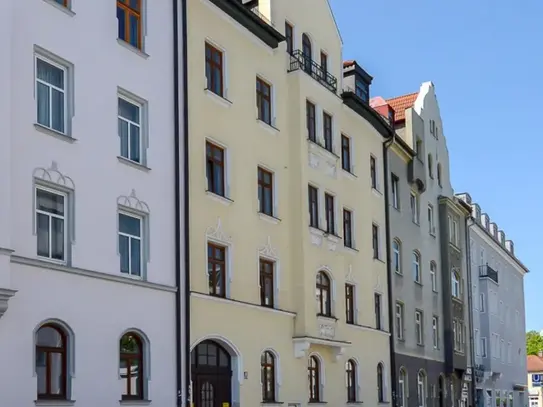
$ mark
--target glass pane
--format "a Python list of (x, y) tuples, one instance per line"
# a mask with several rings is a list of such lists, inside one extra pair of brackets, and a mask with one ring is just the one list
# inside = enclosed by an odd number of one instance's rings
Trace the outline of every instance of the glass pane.
[(265, 213), (270, 214), (273, 212), (272, 209), (272, 191), (269, 189), (265, 189), (263, 198), (264, 198), (263, 207)]
[(130, 7), (137, 11), (139, 11), (139, 6), (140, 0), (130, 0), (129, 3)]
[(60, 89), (64, 89), (64, 71), (61, 69), (39, 58), (38, 57), (36, 67), (36, 71), (37, 78), (46, 82)]
[(64, 215), (64, 196), (57, 194), (41, 189), (37, 189), (36, 194), (36, 205), (37, 209), (53, 214), (60, 215)]
[(122, 273), (129, 273), (130, 269), (129, 268), (129, 238), (125, 236), (119, 235), (119, 244), (120, 264), (120, 268)]
[(224, 352), (220, 352), (219, 355), (219, 364), (221, 367), (225, 367), (229, 366), (229, 360), (228, 355)]
[(131, 359), (130, 362), (130, 391), (129, 395), (136, 396), (140, 395), (139, 394), (140, 384), (140, 365), (139, 360), (135, 359)]
[(56, 353), (49, 353), (50, 371), (50, 383), (51, 387), (50, 392), (57, 395), (62, 393), (62, 383), (64, 379), (63, 374), (63, 358), (62, 354)]
[(45, 257), (49, 257), (49, 216), (41, 214), (37, 214), (37, 255)]
[(215, 93), (220, 94), (222, 85), (221, 87), (222, 80), (221, 71), (218, 69), (213, 69), (212, 73), (213, 77), (214, 88), (212, 89)]
[(64, 93), (54, 89), (52, 91), (51, 111), (52, 113), (52, 122), (51, 127), (55, 130), (61, 132), (65, 132), (64, 119), (65, 115), (64, 108), (64, 97), (65, 97)]
[(46, 326), (39, 329), (37, 334), (37, 338), (36, 345), (39, 346), (49, 347), (62, 348), (63, 344), (63, 340), (61, 334), (54, 327)]
[(64, 234), (64, 220), (59, 218), (54, 217), (50, 219), (52, 223), (51, 238), (51, 256), (53, 259), (62, 260), (64, 259), (65, 237)]
[(128, 135), (128, 128), (129, 126), (127, 122), (119, 118), (118, 123), (118, 129), (120, 140), (120, 154), (122, 157), (129, 158)]
[(118, 38), (124, 40), (126, 40), (125, 35), (125, 29), (126, 19), (125, 10), (117, 6), (118, 31)]
[(123, 233), (138, 237), (141, 237), (141, 220), (137, 218), (123, 214), (119, 214), (119, 232)]
[(130, 239), (131, 247), (131, 275), (141, 276), (141, 241), (137, 239)]
[(50, 90), (49, 86), (41, 83), (37, 83), (37, 120), (39, 124), (49, 127), (50, 125), (50, 104), (49, 95)]
[(215, 292), (218, 296), (223, 294), (223, 290), (222, 281), (223, 270), (221, 265), (215, 265)]
[(130, 39), (129, 43), (135, 47), (139, 47), (138, 38), (139, 40), (139, 19), (137, 16), (131, 15), (129, 17)]
[(130, 125), (130, 159), (136, 162), (140, 162), (140, 129), (138, 126), (134, 125)]
[(217, 165), (213, 165), (213, 172), (214, 184), (215, 188), (214, 192), (220, 195), (224, 195), (223, 171), (221, 167)]
[(47, 354), (46, 352), (36, 352), (36, 364), (37, 386), (38, 394), (42, 394), (46, 393), (46, 374), (47, 370), (46, 366)]
[(123, 353), (127, 353), (138, 354), (140, 351), (139, 341), (138, 338), (131, 334), (126, 334), (121, 338), (120, 345), (120, 352)]
[(118, 98), (118, 114), (119, 116), (138, 124), (140, 124), (140, 107), (122, 98)]

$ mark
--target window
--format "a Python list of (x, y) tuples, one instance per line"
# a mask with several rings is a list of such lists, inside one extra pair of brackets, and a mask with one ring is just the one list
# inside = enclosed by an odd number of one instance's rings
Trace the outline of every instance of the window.
[(118, 37), (120, 39), (139, 49), (143, 49), (142, 38), (142, 9), (141, 0), (117, 0)]
[(408, 385), (407, 374), (407, 373), (404, 367), (400, 368), (400, 372), (398, 382), (399, 382), (398, 391), (398, 407), (407, 407), (406, 401)]
[(224, 87), (223, 78), (224, 72), (223, 59), (223, 52), (217, 49), (217, 48), (206, 42), (205, 46), (206, 74), (207, 83), (206, 88), (210, 91), (222, 97), (224, 96)]
[(433, 172), (433, 162), (432, 155), (430, 154), (428, 154), (428, 159), (427, 157), (428, 163), (427, 162), (428, 167), (428, 171), (430, 178), (434, 179)]
[(485, 337), (484, 337), (482, 338), (481, 339), (480, 345), (481, 347), (481, 356), (483, 357), (487, 357), (487, 341)]
[(317, 274), (316, 285), (316, 296), (318, 312), (318, 315), (332, 317), (331, 302), (331, 283), (329, 277), (322, 270)]
[(66, 399), (67, 395), (67, 350), (68, 348), (66, 332), (58, 326), (53, 324), (46, 324), (39, 328), (36, 335), (36, 364), (35, 366), (37, 378), (37, 395), (38, 399)]
[(67, 118), (68, 114), (67, 101), (67, 69), (59, 64), (40, 56), (36, 56), (35, 62), (36, 82), (37, 124), (67, 135)]
[(384, 377), (383, 366), (380, 362), (377, 366), (377, 388), (378, 402), (383, 402), (385, 401), (384, 396)]
[(327, 54), (322, 51), (321, 50), (320, 59), (320, 64), (324, 78), (326, 78), (326, 75), (328, 71), (328, 58)]
[(417, 310), (416, 312), (415, 310), (415, 332), (416, 340), (418, 345), (423, 345), (423, 315), (422, 311)]
[(442, 184), (442, 176), (441, 165), (439, 162), (437, 165), (437, 176), (438, 184), (441, 188)]
[(420, 255), (418, 252), (414, 251), (412, 255), (412, 259), (413, 277), (414, 281), (418, 283), (422, 283), (420, 265)]
[(258, 115), (258, 119), (266, 123), (267, 124), (272, 125), (272, 109), (271, 90), (271, 86), (263, 80), (257, 77), (256, 80), (256, 98)]
[(454, 346), (454, 350), (458, 352), (462, 352), (463, 350), (463, 325), (461, 321), (455, 319), (454, 321), (453, 319), (453, 326)]
[(396, 322), (395, 326), (397, 339), (402, 340), (404, 339), (404, 326), (403, 322), (404, 314), (404, 306), (401, 302), (396, 302), (396, 312), (395, 319), (396, 317)]
[(124, 334), (120, 341), (120, 362), (119, 373), (123, 383), (122, 400), (144, 400), (144, 380), (143, 373), (145, 370), (143, 360), (143, 343), (139, 335), (132, 332)]
[(434, 215), (434, 209), (432, 205), (430, 203), (428, 206), (428, 219), (429, 233), (433, 235), (435, 234)]
[(264, 351), (261, 356), (261, 373), (262, 395), (262, 402), (275, 402), (275, 380), (276, 382), (275, 373), (275, 357), (272, 352), (268, 351)]
[(376, 224), (372, 224), (372, 240), (373, 258), (375, 259), (379, 259), (379, 228)]
[(355, 288), (354, 285), (346, 284), (345, 287), (345, 291), (346, 313), (346, 323), (351, 324), (355, 324), (355, 303), (354, 292)]
[(480, 348), (481, 340), (480, 336), (479, 329), (475, 329), (474, 332), (474, 342), (475, 354), (476, 356), (480, 356), (480, 352), (481, 352)]
[(270, 172), (258, 166), (258, 188), (259, 208), (259, 212), (270, 216), (274, 216), (273, 191), (273, 174)]
[(302, 52), (305, 60), (312, 60), (312, 46), (311, 41), (306, 33), (303, 33), (302, 38)]
[(370, 172), (371, 182), (371, 186), (373, 189), (377, 189), (377, 174), (376, 161), (375, 157), (371, 156), (370, 157)]
[(67, 0), (54, 0), (57, 4), (61, 5), (67, 8), (69, 7), (69, 1)]
[(209, 294), (215, 296), (222, 297), (226, 297), (226, 248), (212, 243), (208, 243), (208, 274)]
[(434, 316), (432, 319), (432, 329), (433, 345), (434, 349), (438, 349), (439, 347), (439, 322), (438, 317)]
[(351, 142), (350, 138), (344, 135), (341, 136), (342, 144), (342, 169), (348, 172), (352, 172), (351, 163)]
[(63, 262), (66, 261), (67, 242), (66, 203), (67, 195), (45, 188), (39, 187), (36, 190), (36, 219), (37, 241), (37, 256)]
[(206, 164), (207, 186), (208, 191), (220, 196), (225, 196), (225, 150), (222, 148), (206, 140)]
[(325, 112), (323, 112), (323, 127), (324, 145), (325, 149), (331, 152), (333, 151), (333, 139), (332, 120), (332, 116), (328, 114)]
[(349, 359), (345, 365), (346, 376), (347, 396), (347, 402), (357, 402), (357, 380), (356, 363), (353, 359)]
[(320, 373), (320, 363), (316, 356), (310, 356), (309, 361), (308, 368), (309, 390), (309, 402), (317, 402), (321, 401), (320, 396), (320, 385), (321, 387), (320, 380), (321, 380)]
[(394, 271), (399, 274), (402, 274), (401, 263), (401, 246), (400, 242), (396, 239), (394, 239), (392, 244), (393, 250), (393, 263)]
[(453, 220), (453, 242), (458, 248), (459, 244), (459, 235), (458, 224), (457, 220)]
[(486, 309), (486, 306), (485, 297), (484, 293), (480, 293), (479, 300), (479, 309), (481, 313), (484, 313)]
[(417, 157), (421, 162), (422, 160), (422, 141), (418, 136), (416, 139), (415, 150)]
[(426, 391), (425, 387), (426, 383), (426, 379), (425, 375), (423, 371), (419, 371), (417, 379), (417, 386), (418, 406), (420, 407), (424, 407), (426, 404)]
[(310, 101), (306, 101), (306, 119), (308, 132), (308, 136), (309, 140), (316, 143), (317, 139), (316, 138), (316, 106), (312, 103)]
[(453, 270), (451, 274), (451, 289), (453, 297), (460, 299), (460, 279), (457, 273)]
[(120, 142), (120, 156), (137, 163), (142, 163), (142, 131), (141, 114), (142, 106), (123, 97), (118, 97), (118, 127)]
[(308, 200), (309, 206), (310, 222), (310, 226), (315, 228), (319, 228), (319, 216), (318, 193), (318, 189), (310, 185), (308, 187)]
[(432, 261), (430, 264), (430, 273), (432, 289), (435, 292), (437, 292), (437, 268), (436, 263)]
[(336, 235), (335, 224), (335, 207), (334, 196), (329, 194), (325, 193), (325, 203), (326, 221), (327, 225), (326, 228), (326, 232), (333, 235)]
[(142, 219), (139, 217), (119, 212), (118, 217), (119, 229), (118, 233), (119, 243), (120, 265), (120, 272), (135, 277), (142, 277)]
[(374, 305), (375, 319), (376, 329), (378, 330), (382, 330), (382, 326), (381, 305), (381, 295), (375, 292), (374, 297)]
[(368, 84), (358, 79), (355, 82), (355, 92), (356, 96), (357, 96), (365, 102), (369, 102), (369, 89)]
[(395, 209), (399, 209), (400, 208), (399, 187), (399, 178), (394, 174), (392, 174), (391, 177), (392, 200), (392, 204)]
[(294, 35), (293, 30), (294, 32), (293, 26), (287, 22), (285, 22), (285, 34), (287, 49), (288, 54), (292, 54), (294, 50)]
[(412, 220), (415, 224), (419, 225), (419, 202), (417, 193), (411, 192), (410, 199), (410, 203)]
[(353, 220), (351, 211), (344, 208), (343, 211), (343, 225), (344, 245), (345, 247), (354, 248), (353, 239)]
[(259, 262), (260, 268), (260, 293), (261, 305), (266, 307), (273, 308), (274, 306), (274, 271), (275, 265), (273, 261), (262, 259), (261, 258)]

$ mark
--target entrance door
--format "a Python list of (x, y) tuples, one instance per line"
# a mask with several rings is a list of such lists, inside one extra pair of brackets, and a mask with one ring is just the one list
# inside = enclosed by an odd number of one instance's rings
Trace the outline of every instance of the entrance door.
[(202, 341), (191, 353), (191, 366), (193, 389), (193, 402), (195, 407), (222, 407), (226, 403), (231, 404), (232, 379), (231, 358), (227, 351), (220, 345), (213, 341)]

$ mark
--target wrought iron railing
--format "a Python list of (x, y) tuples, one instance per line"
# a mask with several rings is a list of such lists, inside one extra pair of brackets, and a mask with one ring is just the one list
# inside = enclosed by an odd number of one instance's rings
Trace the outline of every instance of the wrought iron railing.
[(482, 278), (489, 278), (495, 282), (497, 285), (498, 283), (498, 272), (489, 266), (487, 265), (483, 265), (479, 267), (479, 277)]
[(289, 72), (300, 70), (305, 72), (318, 82), (334, 93), (337, 93), (337, 78), (331, 74), (320, 65), (310, 58), (312, 57), (305, 55), (301, 50), (294, 50), (290, 56), (290, 63)]

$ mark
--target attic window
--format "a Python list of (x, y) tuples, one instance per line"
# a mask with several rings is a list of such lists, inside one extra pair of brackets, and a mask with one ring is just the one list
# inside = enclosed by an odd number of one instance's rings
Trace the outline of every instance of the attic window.
[(367, 102), (369, 101), (369, 85), (360, 79), (356, 79), (356, 81), (355, 88), (356, 86), (355, 92), (356, 96), (357, 96), (364, 101)]
[(394, 110), (391, 108), (389, 108), (388, 115), (388, 119), (390, 124), (394, 123)]

